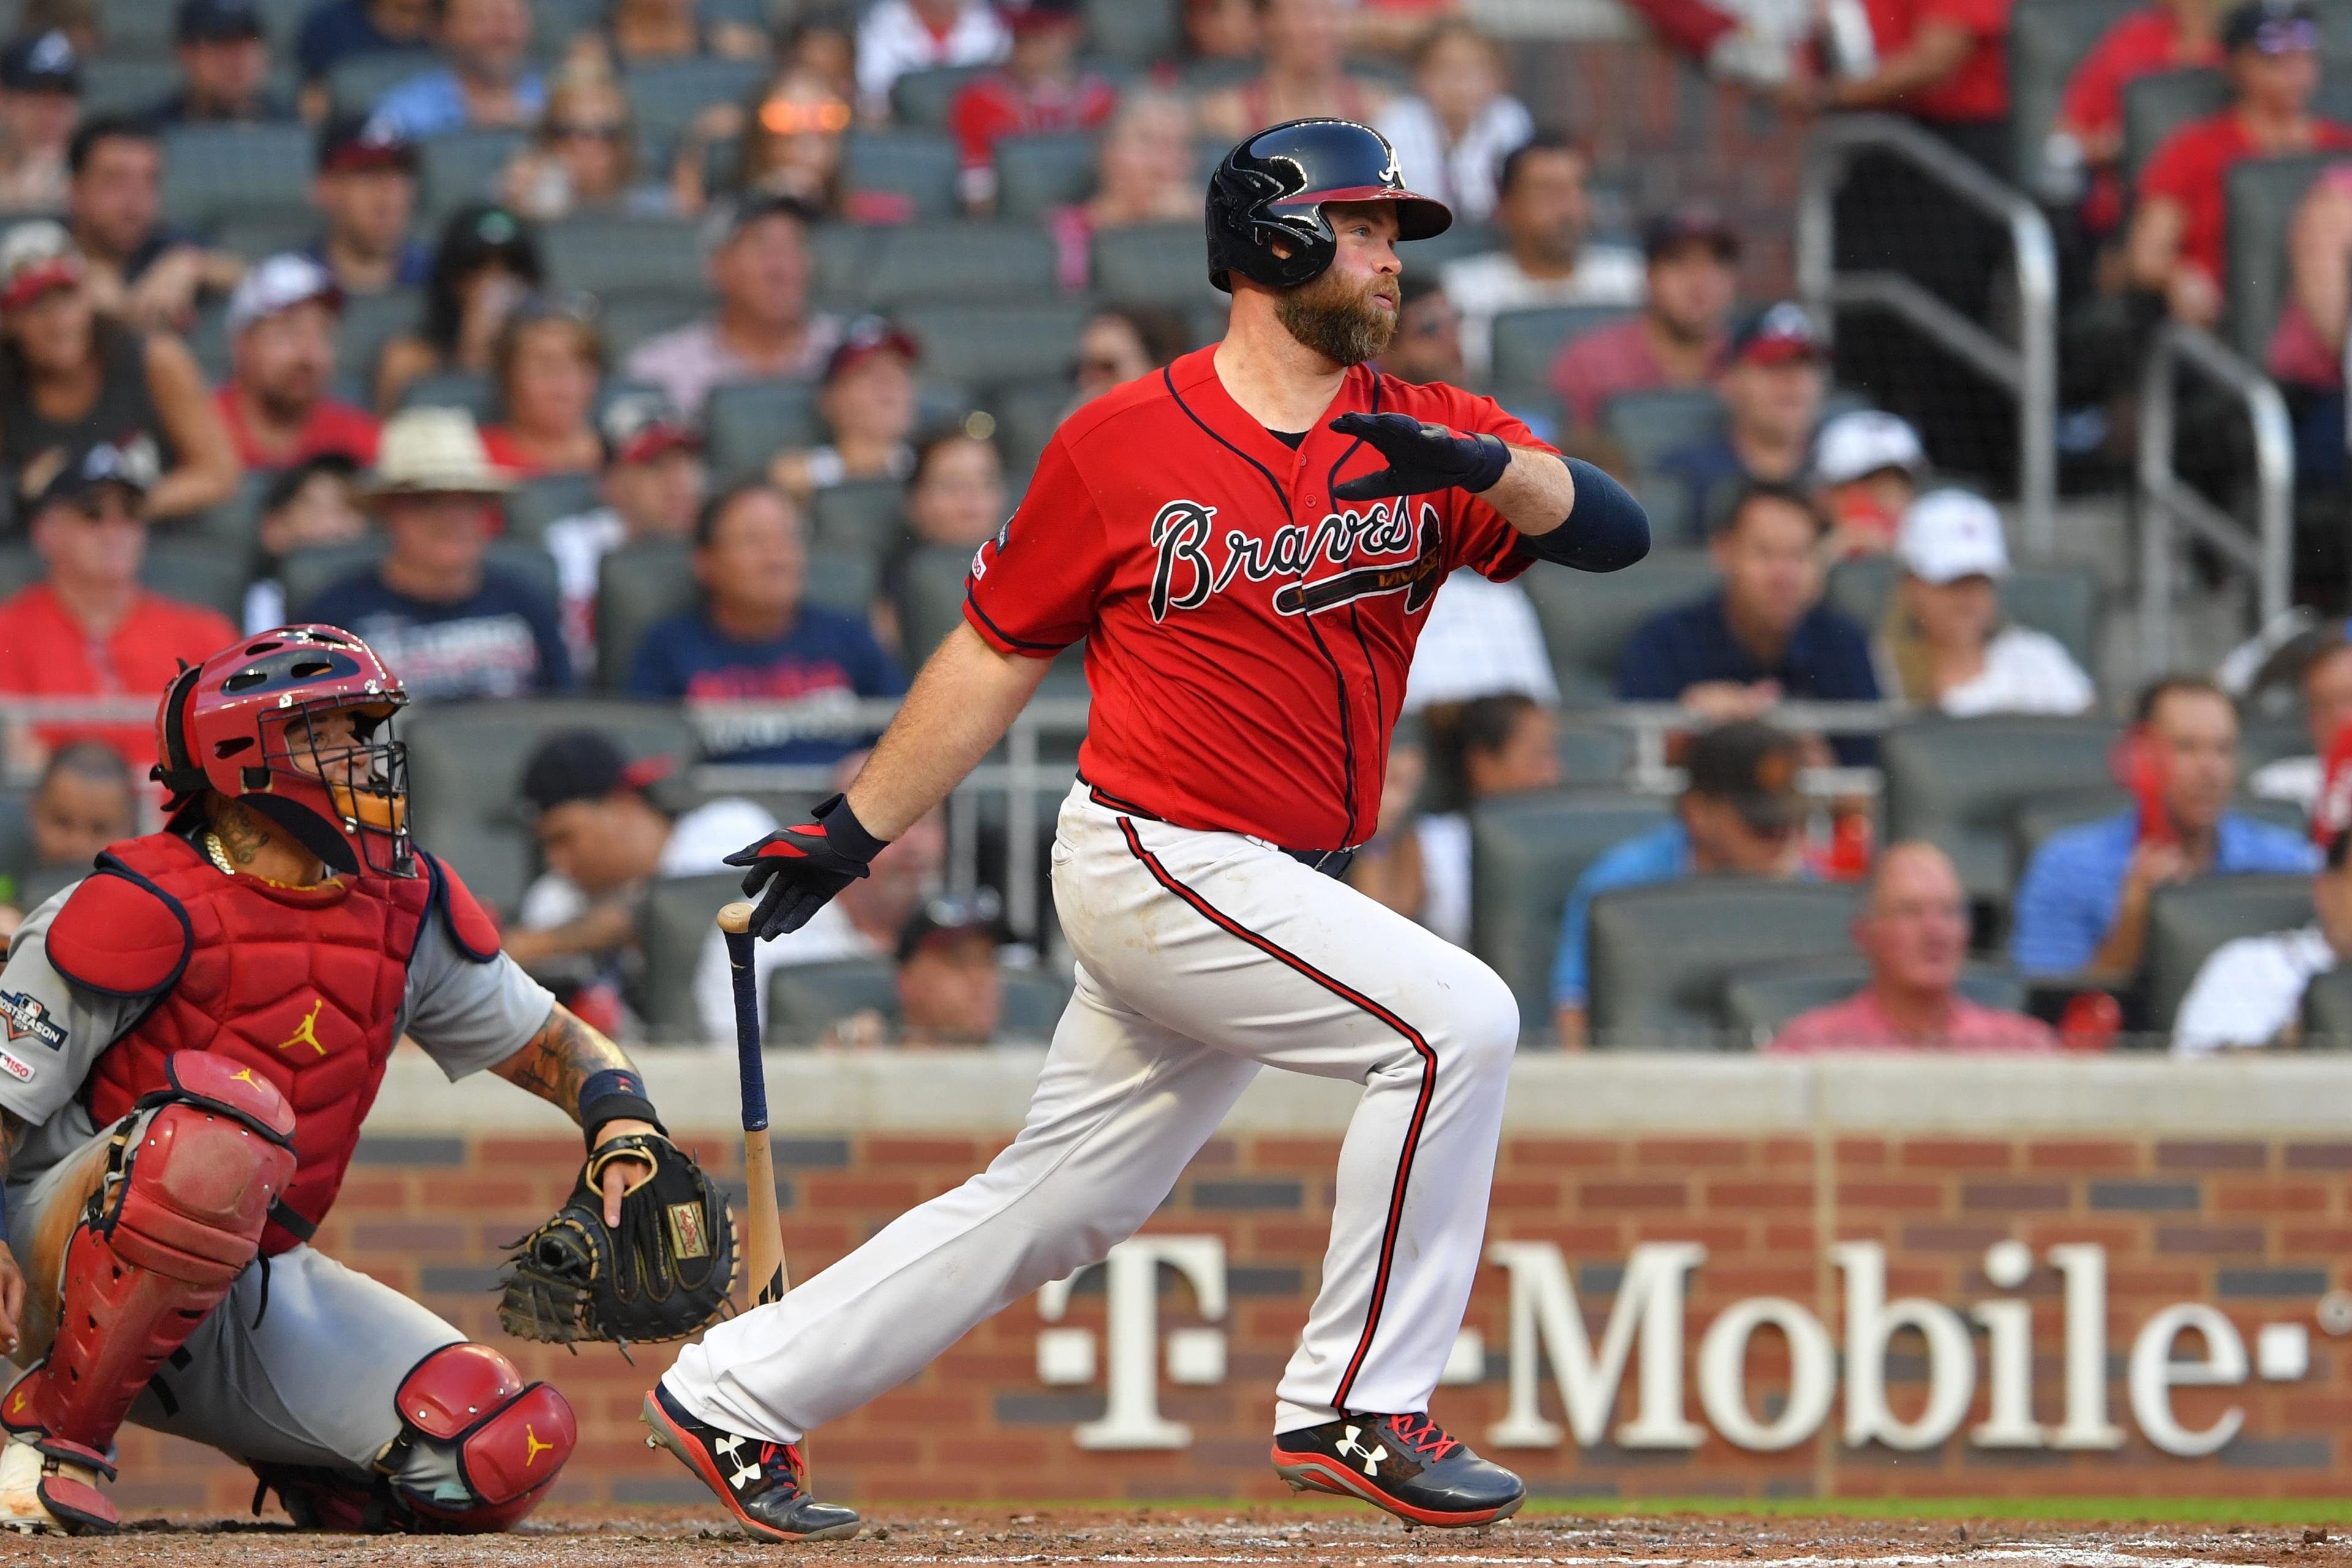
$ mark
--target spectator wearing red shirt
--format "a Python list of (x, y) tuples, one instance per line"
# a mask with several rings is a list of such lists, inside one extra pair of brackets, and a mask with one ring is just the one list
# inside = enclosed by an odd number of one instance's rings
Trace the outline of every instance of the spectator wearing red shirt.
[(1576, 427), (1593, 427), (1607, 399), (1623, 393), (1705, 386), (1722, 363), (1727, 344), (1727, 326), (1735, 302), (1741, 237), (1727, 220), (1710, 207), (1690, 205), (1654, 218), (1644, 233), (1647, 293), (1642, 315), (1581, 334), (1565, 345), (1549, 372), (1549, 382)]
[(999, 5), (1012, 35), (1011, 53), (1002, 68), (965, 85), (953, 100), (949, 121), (963, 159), (962, 192), (969, 205), (983, 211), (992, 205), (996, 187), (992, 159), (996, 142), (1003, 137), (1094, 128), (1108, 120), (1117, 103), (1116, 90), (1102, 78), (1076, 67), (1085, 25), (1078, 0), (1029, 0)]
[(233, 295), (226, 320), (232, 338), (232, 374), (215, 395), (216, 405), (245, 467), (255, 471), (299, 467), (322, 456), (341, 455), (362, 468), (373, 464), (379, 423), (371, 415), (325, 395), (335, 369), (334, 323), (341, 310), (341, 292), (326, 268), (304, 255), (285, 253), (268, 258), (248, 272)]
[[(194, 664), (236, 637), (236, 628), (215, 612), (148, 594), (139, 584), (147, 532), (141, 512), (161, 467), (152, 439), (142, 437), (126, 445), (99, 444), (37, 465), (26, 474), (32, 542), (48, 574), (0, 605), (0, 694), (47, 698), (131, 699), (152, 707), (184, 661)], [(31, 748), (17, 760), (36, 765), (49, 751), (79, 739), (100, 740), (142, 773), (155, 759), (152, 719), (124, 722), (36, 725)]]
[(2245, 159), (2352, 146), (2352, 127), (2313, 116), (2309, 106), (2320, 85), (2319, 27), (2315, 13), (2301, 0), (2249, 0), (2228, 13), (2221, 30), (2235, 101), (2222, 112), (2179, 128), (2161, 144), (2140, 175), (2137, 204), (2126, 243), (2126, 259), (2133, 283), (2162, 297), (2174, 319), (2210, 327), (2221, 314), (2228, 171)]
[(2164, 0), (2127, 15), (2113, 25), (2074, 70), (2066, 86), (2053, 139), (2052, 164), (2074, 164), (2090, 175), (2082, 215), (2087, 229), (2098, 236), (2113, 230), (2122, 218), (2124, 194), (2117, 168), (2123, 140), (2123, 91), (2141, 76), (2176, 69), (2218, 66), (2223, 63), (2215, 0)]
[(492, 375), (507, 416), (500, 424), (483, 429), (482, 439), (493, 463), (524, 479), (560, 473), (595, 473), (604, 465), (604, 445), (592, 419), (605, 354), (594, 320), (594, 302), (586, 297), (539, 294), (525, 299), (507, 320), (492, 347)]

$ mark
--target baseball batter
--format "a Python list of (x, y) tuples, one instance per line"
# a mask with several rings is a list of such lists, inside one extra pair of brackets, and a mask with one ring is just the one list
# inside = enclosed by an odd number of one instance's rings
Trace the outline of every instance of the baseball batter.
[[(499, 952), (496, 929), (454, 872), (408, 842), (403, 752), (390, 723), (406, 696), (364, 643), (331, 626), (297, 626), (242, 640), (176, 678), (160, 707), (156, 775), (172, 799), (166, 829), (110, 846), (91, 875), (47, 902), (20, 929), (0, 977), (0, 1131), (7, 1246), (0, 1250), (0, 1343), (23, 1367), (0, 1402), (0, 1527), (50, 1534), (111, 1531), (112, 1439), (124, 1420), (209, 1444), (247, 1463), (299, 1524), (326, 1529), (477, 1531), (507, 1528), (534, 1509), (572, 1450), (576, 1424), (563, 1396), (390, 1288), (341, 1266), (308, 1244), (337, 1194), (394, 1045), (407, 1031), (451, 1078), (487, 1068), (577, 1117), (592, 1151), (566, 1233), (594, 1246), (597, 1225), (641, 1226), (644, 1202), (691, 1164), (667, 1142), (628, 1060)], [(562, 1298), (562, 1258), (541, 1249), (509, 1298), (509, 1327), (542, 1337), (590, 1337), (536, 1310)], [(715, 1195), (686, 1218), (688, 1247), (732, 1275), (723, 1206)], [(722, 1278), (694, 1316), (669, 1325), (667, 1338), (701, 1326), (725, 1293)], [(640, 1245), (637, 1267), (657, 1276), (663, 1247)]]
[(965, 619), (926, 666), (898, 717), (847, 793), (740, 854), (762, 937), (793, 930), (948, 792), (1000, 738), (1062, 648), (1085, 637), (1094, 710), (1051, 858), (1057, 911), (1080, 967), (1021, 1134), (982, 1174), (899, 1219), (776, 1303), (711, 1329), (648, 1395), (646, 1422), (755, 1534), (782, 1539), (855, 1530), (855, 1515), (807, 1496), (802, 1436), (908, 1378), (991, 1313), (1095, 1260), (1146, 1220), (1263, 1066), (1360, 1082), (1364, 1092), (1343, 1143), (1321, 1288), (1276, 1394), (1272, 1463), (1295, 1486), (1358, 1497), (1422, 1524), (1475, 1525), (1512, 1513), (1524, 1487), (1437, 1426), (1427, 1405), (1462, 1319), (1478, 1258), (1517, 1016), (1512, 994), (1486, 965), (1337, 879), (1371, 826), (1414, 641), (1442, 582), (1460, 565), (1505, 580), (1538, 559), (1609, 572), (1647, 552), (1647, 520), (1626, 491), (1590, 466), (1559, 457), (1491, 401), (1449, 387), (1403, 385), (1368, 367), (1395, 331), (1399, 243), (1442, 233), (1448, 209), (1408, 189), (1383, 137), (1348, 121), (1307, 119), (1264, 130), (1230, 152), (1212, 179), (1207, 211), (1211, 281), (1234, 295), (1225, 339), (1085, 406), (1058, 429), (1016, 514), (971, 564)]

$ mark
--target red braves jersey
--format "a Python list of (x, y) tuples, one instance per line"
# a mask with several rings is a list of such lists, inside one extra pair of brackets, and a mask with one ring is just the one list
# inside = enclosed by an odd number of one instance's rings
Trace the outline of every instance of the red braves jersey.
[(1495, 402), (1443, 384), (1414, 386), (1358, 366), (1296, 453), (1241, 409), (1221, 385), (1208, 348), (1080, 408), (1057, 429), (1016, 514), (975, 556), (967, 584), (966, 619), (997, 650), (1045, 658), (1085, 637), (1093, 707), (1079, 770), (1106, 796), (1182, 826), (1241, 832), (1294, 849), (1350, 848), (1370, 835), (1414, 643), (1440, 583), (1458, 565), (1506, 581), (1527, 565), (1516, 531), (1486, 502), (1457, 489), (1378, 502), (1334, 503), (1331, 486), (1387, 466), (1376, 450), (1326, 427), (1342, 412), (1397, 413), (1549, 451)]

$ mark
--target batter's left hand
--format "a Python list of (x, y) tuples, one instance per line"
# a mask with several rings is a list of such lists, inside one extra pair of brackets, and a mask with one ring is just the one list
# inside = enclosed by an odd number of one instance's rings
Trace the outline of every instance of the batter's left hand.
[(1461, 435), (1445, 426), (1419, 421), (1409, 415), (1347, 413), (1329, 422), (1330, 430), (1363, 440), (1389, 460), (1388, 468), (1338, 483), (1331, 490), (1335, 500), (1356, 501), (1420, 494), (1457, 488), (1475, 494), (1491, 488), (1510, 466), (1511, 450), (1493, 434)]
[[(620, 1222), (622, 1198), (626, 1193), (654, 1174), (651, 1163), (633, 1158), (614, 1160), (600, 1173), (606, 1226), (616, 1229)], [(636, 1134), (658, 1135), (658, 1130), (646, 1121), (631, 1119), (617, 1119), (604, 1123), (600, 1129), (599, 1149), (616, 1137)]]

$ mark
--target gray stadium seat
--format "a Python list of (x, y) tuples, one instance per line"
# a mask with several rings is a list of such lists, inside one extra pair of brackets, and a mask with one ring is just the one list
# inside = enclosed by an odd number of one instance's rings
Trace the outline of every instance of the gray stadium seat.
[(1091, 250), (1091, 281), (1096, 297), (1109, 300), (1171, 305), (1223, 304), (1208, 279), (1205, 235), (1198, 225), (1157, 224), (1107, 230), (1094, 235)]
[(1087, 0), (1087, 37), (1091, 50), (1131, 66), (1146, 67), (1177, 57), (1181, 53), (1181, 30), (1178, 0)]
[(1075, 389), (1068, 378), (1059, 375), (1000, 388), (990, 401), (990, 411), (997, 422), (995, 440), (1003, 459), (1008, 483), (1019, 484), (1031, 472), (1070, 404)]
[(88, 877), (93, 868), (89, 863), (82, 861), (44, 862), (30, 866), (16, 877), (14, 902), (20, 910), (29, 913), (58, 893)]
[(864, 299), (875, 308), (887, 310), (922, 302), (966, 304), (992, 300), (1053, 299), (1055, 295), (1056, 248), (1052, 237), (1035, 226), (1022, 224), (939, 221), (915, 223), (884, 231), (868, 265)]
[(927, 380), (952, 383), (972, 392), (1062, 373), (1072, 357), (1087, 310), (1077, 304), (1002, 304), (991, 306), (930, 305), (904, 311), (901, 320), (923, 347), (923, 373)]
[[(279, 579), (283, 585), (289, 612), (299, 615), (318, 594), (348, 577), (366, 570), (383, 555), (386, 546), (380, 538), (345, 543), (309, 547), (292, 552), (280, 562)], [(504, 538), (492, 541), (487, 558), (487, 569), (521, 579), (553, 600), (559, 594), (555, 564), (543, 550)]]
[(710, 314), (716, 291), (707, 289), (693, 291), (666, 288), (629, 289), (601, 297), (597, 321), (608, 364), (618, 366), (644, 342)]
[(905, 489), (895, 479), (852, 480), (818, 491), (813, 496), (808, 509), (812, 542), (820, 548), (861, 555), (878, 563), (898, 544), (904, 531)]
[(2151, 898), (2142, 970), (2149, 1029), (2169, 1032), (2181, 1000), (2207, 956), (2231, 939), (2302, 927), (2312, 921), (2311, 879), (2302, 876), (2214, 876), (2161, 888)]
[(504, 172), (532, 139), (527, 132), (511, 129), (467, 128), (446, 132), (425, 140), (419, 146), (418, 222), (436, 228), (445, 217), (470, 201), (504, 199)]
[(946, 132), (954, 98), (964, 85), (997, 68), (991, 65), (975, 65), (912, 70), (900, 74), (892, 84), (890, 94), (893, 122), (914, 132)]
[[(2095, 668), (2099, 642), (2102, 589), (2095, 571), (2086, 566), (2016, 569), (1999, 584), (2002, 612), (2019, 624), (2054, 637), (2086, 671)], [(1824, 601), (1874, 634), (1885, 617), (1901, 568), (1892, 555), (1875, 555), (1839, 563), (1828, 574)]]
[(315, 159), (314, 132), (298, 122), (226, 125), (178, 125), (164, 130), (163, 140), (165, 167), (161, 184), (162, 210), (166, 222), (191, 228), (206, 228), (235, 213), (306, 208)]
[(599, 483), (593, 474), (574, 473), (545, 475), (524, 480), (507, 500), (505, 538), (533, 546), (542, 546), (547, 527), (553, 522), (596, 509), (603, 504)]
[(2232, 344), (2255, 365), (2266, 364), (2270, 340), (2288, 295), (2287, 240), (2295, 211), (2305, 192), (2322, 171), (2347, 162), (2347, 154), (2336, 151), (2246, 160), (2231, 168), (2226, 177), (2224, 326)]
[(2200, 68), (2155, 73), (2128, 82), (2123, 92), (2123, 145), (2120, 164), (2128, 187), (2134, 187), (2147, 161), (2173, 132), (2190, 121), (2217, 113), (2228, 106), (2231, 95), (2225, 74), (2218, 68)]
[(103, 115), (143, 113), (177, 89), (181, 78), (177, 64), (169, 58), (145, 58), (110, 54), (84, 60), (80, 112), (84, 121)]
[(1720, 430), (1727, 417), (1720, 399), (1710, 388), (1670, 389), (1619, 394), (1603, 402), (1599, 418), (1602, 430), (1622, 448), (1638, 470), (1650, 471), (1667, 452)]
[(2137, 8), (2139, 0), (2020, 0), (2011, 14), (2008, 40), (2010, 68), (2012, 182), (2031, 193), (2044, 188), (2044, 144), (2057, 120), (2066, 81), (2095, 44), (2116, 21)]
[(866, 308), (866, 272), (886, 232), (881, 226), (836, 222), (816, 224), (807, 236), (812, 268), (811, 299), (824, 308), (848, 312)]
[(581, 217), (545, 226), (539, 237), (550, 278), (562, 289), (602, 296), (619, 290), (667, 290), (690, 296), (705, 295), (710, 287), (695, 226), (683, 220)]
[(1663, 797), (1608, 790), (1564, 790), (1508, 797), (1484, 804), (1471, 813), (1473, 889), (1471, 951), (1501, 975), (1520, 1005), (1522, 1040), (1549, 1040), (1553, 1037), (1550, 977), (1568, 893), (1587, 867), (1608, 849), (1665, 821), (1672, 804)]
[[(1492, 224), (1459, 218), (1444, 233), (1428, 239), (1412, 242), (1401, 252), (1406, 266), (1433, 273), (1449, 261), (1505, 248), (1498, 230)], [(1360, 71), (1366, 62), (1357, 59), (1349, 61), (1350, 69)], [(1221, 150), (1211, 150), (1212, 162), (1221, 154)]]
[(1493, 322), (1493, 379), (1499, 395), (1510, 392), (1549, 393), (1549, 369), (1565, 344), (1591, 331), (1625, 319), (1636, 312), (1624, 307), (1583, 305), (1542, 307), (1510, 310), (1499, 314)]
[[(1869, 978), (1866, 962), (1855, 955), (1795, 963), (1777, 963), (1733, 975), (1725, 986), (1725, 1012), (1731, 1027), (1752, 1037), (1759, 1049), (1800, 1014), (1847, 999), (1860, 990)], [(2022, 1010), (2028, 991), (2023, 979), (2006, 967), (1970, 964), (1964, 969), (1957, 988), (1964, 997), (1981, 1005), (2013, 1011)]]
[(212, 540), (154, 538), (148, 542), (141, 572), (142, 581), (150, 590), (170, 599), (215, 610), (236, 626), (242, 626), (245, 593), (252, 575), (252, 555)]
[(928, 545), (912, 550), (900, 564), (897, 593), (902, 645), (909, 667), (919, 663), (929, 655), (961, 618), (966, 580), (971, 558), (971, 551), (958, 547)]
[(1618, 662), (1624, 645), (1639, 626), (1655, 614), (1715, 592), (1720, 581), (1712, 560), (1704, 551), (1659, 552), (1630, 572), (1608, 574), (1543, 571), (1528, 573), (1520, 579), (1534, 605), (1566, 706), (1603, 704), (1614, 699)]
[(5, 599), (42, 578), (46, 574), (46, 564), (27, 542), (0, 544), (0, 599)]
[(1850, 952), (1850, 925), (1860, 902), (1860, 889), (1852, 884), (1797, 883), (1739, 878), (1695, 878), (1604, 892), (1591, 905), (1590, 932), (1591, 1026), (1594, 1042), (1601, 1047), (1717, 1046), (1724, 1044), (1726, 984), (1735, 974), (1769, 963), (1836, 956)]
[(402, 50), (352, 55), (337, 63), (327, 75), (331, 109), (335, 113), (362, 115), (371, 111), (381, 98), (394, 86), (439, 64), (437, 58), (431, 50)]
[(305, 249), (317, 236), (320, 226), (317, 215), (307, 207), (281, 207), (243, 214), (216, 225), (212, 233), (212, 245), (252, 263), (278, 252)]
[(2311, 981), (2303, 1003), (2301, 1045), (2306, 1050), (2352, 1051), (2352, 967), (2340, 966)]
[(657, 147), (667, 148), (706, 110), (717, 103), (741, 101), (761, 86), (773, 68), (765, 59), (727, 58), (709, 55), (637, 63), (627, 67), (623, 79), (637, 134)]
[(423, 309), (422, 291), (415, 289), (397, 289), (382, 294), (348, 296), (336, 331), (337, 374), (348, 387), (370, 389), (357, 400), (362, 406), (373, 406), (373, 386), (375, 369), (385, 343), (420, 324)]
[(35, 851), (27, 812), (31, 792), (28, 787), (0, 788), (0, 871), (19, 874), (35, 864)]
[(118, 3), (103, 7), (105, 52), (110, 56), (168, 58), (172, 50), (173, 6)]
[(2112, 783), (2108, 757), (2121, 727), (2111, 720), (2005, 716), (1959, 720), (1928, 718), (1897, 726), (1881, 738), (1879, 750), (1885, 783), (1884, 804), (1886, 840), (1927, 839), (1950, 855), (1970, 898), (2005, 906), (2016, 875), (2011, 826), (2021, 807), (2057, 792), (2103, 787)]
[(1560, 762), (1562, 784), (1576, 786), (1615, 786), (1622, 784), (1632, 765), (1635, 748), (1631, 730), (1606, 722), (1571, 723), (1559, 725), (1556, 750)]
[(849, 195), (883, 194), (905, 200), (909, 218), (950, 218), (960, 209), (961, 155), (953, 141), (944, 135), (917, 132), (854, 132), (845, 140), (843, 156), (843, 184)]
[(1096, 184), (1096, 142), (1091, 132), (1066, 132), (1003, 138), (995, 146), (992, 158), (997, 178), (996, 212), (1003, 220), (1035, 223), (1056, 208), (1086, 200)]
[(2238, 763), (2241, 781), (2263, 766), (2284, 758), (2312, 755), (2313, 748), (2307, 719), (2299, 707), (2293, 712), (2273, 716), (2250, 711), (2242, 716), (2238, 749)]
[(497, 422), (499, 411), (499, 393), (489, 377), (484, 373), (467, 371), (443, 371), (418, 376), (403, 386), (397, 402), (400, 409), (425, 406), (461, 408), (469, 413), (479, 426)]
[(150, 534), (151, 542), (203, 541), (213, 548), (236, 556), (243, 566), (249, 566), (257, 548), (258, 515), (264, 496), (275, 476), (268, 471), (248, 471), (241, 477), (236, 491), (228, 500), (193, 518), (181, 520), (156, 529)]
[[(887, 959), (874, 959), (787, 966), (772, 973), (768, 985), (764, 1043), (771, 1047), (805, 1047), (815, 1045), (832, 1023), (862, 1010), (874, 1010), (895, 1025), (900, 1016), (893, 963)], [(1000, 1036), (1018, 1044), (1047, 1041), (1067, 999), (1070, 988), (1048, 972), (999, 968), (1001, 998)]]
[(636, 930), (643, 967), (634, 1005), (652, 1041), (677, 1044), (703, 1042), (704, 1035), (694, 988), (697, 965), (719, 909), (741, 897), (741, 872), (729, 871), (711, 875), (662, 878), (651, 882), (637, 912)]
[(716, 484), (732, 483), (762, 475), (780, 449), (818, 444), (824, 437), (815, 402), (817, 388), (811, 381), (764, 379), (719, 387), (709, 395), (704, 415), (713, 480)]
[[(684, 542), (663, 541), (625, 545), (606, 554), (600, 564), (596, 626), (598, 685), (608, 691), (625, 687), (640, 641), (656, 622), (694, 607), (697, 595), (690, 547)], [(803, 593), (808, 603), (863, 616), (871, 603), (878, 584), (878, 565), (863, 553), (813, 547), (808, 553)]]

